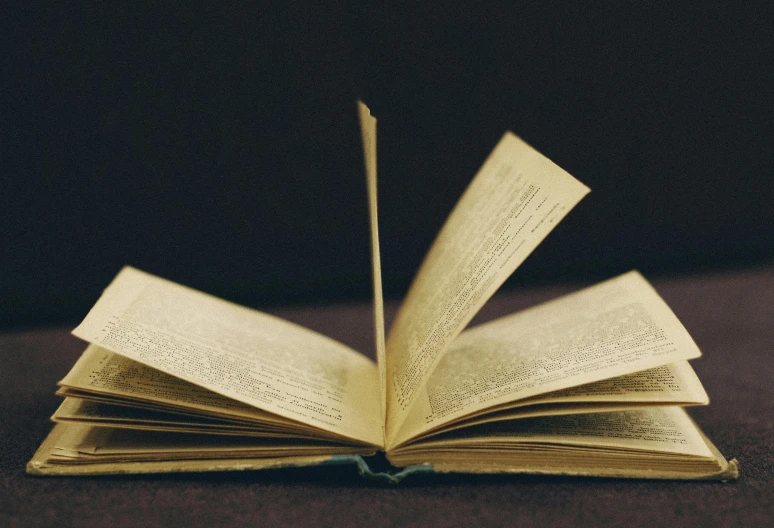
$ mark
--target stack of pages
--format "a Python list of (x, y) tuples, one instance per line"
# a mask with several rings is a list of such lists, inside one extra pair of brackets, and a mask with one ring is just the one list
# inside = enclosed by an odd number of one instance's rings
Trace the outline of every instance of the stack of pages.
[(73, 334), (91, 343), (59, 385), (64, 401), (53, 417), (56, 425), (27, 466), (30, 474), (59, 475), (235, 470), (328, 464), (383, 453), (393, 466), (445, 472), (498, 472), (690, 479), (729, 479), (737, 476), (736, 461), (727, 462), (681, 407), (708, 404), (708, 398), (688, 361), (701, 353), (668, 306), (637, 271), (538, 306), (467, 330), (466, 326), (487, 300), (588, 191), (586, 187), (510, 132), (505, 134), (460, 199), (425, 258), (385, 339), (376, 202), (376, 121), (361, 102), (359, 112), (365, 155), (372, 238), (376, 363), (341, 343), (289, 322), (214, 297), (128, 267), (123, 268)]

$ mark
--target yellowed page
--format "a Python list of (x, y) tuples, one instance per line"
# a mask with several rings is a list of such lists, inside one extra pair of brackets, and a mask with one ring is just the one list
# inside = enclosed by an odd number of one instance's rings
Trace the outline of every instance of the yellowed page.
[(241, 452), (235, 457), (199, 460), (192, 459), (182, 460), (168, 460), (145, 462), (111, 462), (83, 464), (69, 464), (58, 455), (58, 447), (70, 431), (77, 430), (82, 426), (67, 424), (57, 424), (41, 445), (27, 465), (27, 473), (33, 475), (79, 475), (153, 473), (204, 471), (241, 471), (296, 466), (309, 466), (324, 463), (330, 459), (332, 455), (322, 455), (263, 458), (247, 457), (240, 458)]
[(137, 408), (167, 412), (187, 413), (194, 416), (234, 420), (253, 427), (258, 422), (263, 429), (323, 438), (339, 438), (336, 434), (281, 416), (251, 406), (226, 397), (194, 384), (175, 377), (95, 345), (90, 344), (68, 374), (59, 384), (63, 387), (56, 393), (61, 396), (72, 397), (109, 404), (126, 405)]
[[(489, 408), (549, 392), (616, 377), (700, 356), (700, 352), (688, 333), (659, 295), (639, 273), (632, 272), (522, 312), (499, 319), (466, 331), (454, 341), (433, 372), (399, 434), (389, 447), (457, 418)], [(685, 392), (695, 394), (700, 385), (695, 376), (684, 376)]]
[[(56, 422), (79, 423), (105, 427), (157, 431), (166, 431), (225, 435), (256, 436), (275, 439), (282, 438), (300, 438), (340, 442), (345, 441), (340, 437), (327, 438), (330, 433), (323, 433), (318, 430), (313, 432), (294, 430), (282, 426), (243, 422), (172, 412), (165, 410), (150, 410), (139, 407), (110, 404), (71, 397), (67, 397), (51, 418)], [(348, 441), (354, 445), (359, 445), (353, 441)]]
[(279, 439), (203, 434), (181, 434), (150, 431), (142, 431), (76, 424), (72, 424), (71, 429), (62, 437), (55, 450), (64, 455), (127, 455), (136, 454), (140, 455), (159, 454), (170, 459), (176, 453), (189, 453), (197, 458), (206, 458), (215, 454), (222, 454), (232, 457), (240, 453), (248, 452), (255, 456), (260, 456), (261, 452), (272, 452), (271, 456), (281, 456), (281, 451), (311, 451), (307, 454), (325, 454), (335, 450), (343, 453), (369, 449), (316, 440), (296, 439)]
[(111, 462), (122, 462), (126, 463), (194, 459), (204, 460), (231, 459), (236, 457), (267, 458), (310, 455), (339, 454), (372, 454), (374, 449), (363, 446), (351, 446), (313, 440), (252, 438), (235, 436), (219, 436), (196, 434), (184, 434), (109, 428), (75, 424), (68, 424), (51, 449), (46, 462), (53, 464), (78, 465)]
[(386, 347), (388, 381), (387, 428), (388, 444), (396, 434), (442, 353), (496, 290), (558, 223), (590, 190), (513, 134), (508, 132), (501, 139), (459, 201), (424, 260), (389, 334)]
[(388, 459), (395, 465), (429, 463), (438, 471), (533, 473), (622, 477), (725, 480), (739, 477), (736, 460), (728, 462), (680, 407), (663, 407), (628, 411), (517, 420), (457, 431), (404, 447), (388, 454)]
[(126, 266), (108, 287), (82, 323), (73, 332), (76, 336), (151, 367), (241, 402), (331, 432), (375, 445), (382, 445), (378, 372), (373, 362), (346, 346), (326, 337), (278, 318), (225, 301)]
[(713, 455), (696, 426), (681, 407), (655, 407), (626, 411), (543, 417), (495, 423), (451, 432), (408, 447), (401, 451), (405, 451), (454, 446), (475, 445), (484, 447), (488, 444), (501, 445), (524, 443), (545, 443), (559, 445), (592, 446), (598, 448), (620, 449), (689, 455), (711, 458)]
[(70, 421), (95, 422), (95, 426), (98, 422), (129, 423), (141, 423), (178, 424), (206, 427), (219, 427), (223, 426), (246, 431), (264, 429), (263, 424), (246, 424), (242, 422), (225, 419), (198, 416), (161, 410), (150, 410), (139, 407), (134, 407), (91, 401), (75, 397), (66, 397), (52, 417), (52, 421)]
[[(497, 405), (451, 419), (439, 419), (429, 430), (426, 425), (417, 426), (423, 432), (406, 438), (411, 442), (453, 430), (491, 422), (545, 416), (603, 412), (609, 412), (655, 406), (673, 406), (706, 405), (709, 400), (695, 373), (686, 360), (631, 374), (560, 390)], [(413, 411), (406, 423), (412, 423)], [(399, 441), (403, 440), (403, 435), (399, 435)]]
[(664, 401), (687, 402), (698, 404), (708, 404), (709, 399), (694, 370), (686, 360), (645, 370), (636, 373), (590, 383), (567, 389), (561, 390), (537, 397), (535, 401), (546, 402), (596, 401), (600, 402), (613, 401), (625, 402), (634, 401), (655, 403)]
[(273, 415), (252, 406), (221, 395), (212, 391), (165, 373), (91, 343), (60, 383), (63, 387), (123, 398), (137, 399), (162, 405), (173, 405), (207, 412), (227, 414), (252, 420), (271, 421), (277, 419)]
[(372, 264), (372, 280), (374, 296), (374, 321), (375, 343), (380, 380), (380, 393), (382, 408), (382, 424), (386, 415), (386, 376), (384, 308), (381, 269), (378, 224), (377, 193), (377, 155), (376, 144), (377, 122), (366, 105), (358, 100), (358, 110), (363, 146), (367, 184)]

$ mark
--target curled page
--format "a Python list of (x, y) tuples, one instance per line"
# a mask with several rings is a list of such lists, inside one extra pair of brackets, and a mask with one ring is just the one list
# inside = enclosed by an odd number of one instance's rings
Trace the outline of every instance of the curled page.
[(367, 358), (338, 342), (287, 321), (219, 299), (126, 266), (120, 272), (81, 324), (73, 332), (76, 336), (114, 352), (237, 401), (349, 438), (380, 446), (383, 440), (379, 413), (378, 376), (375, 365)]
[(442, 354), (483, 305), (569, 211), (589, 192), (588, 188), (509, 131), (503, 137), (470, 184), (441, 230), (415, 278), (390, 332), (386, 346), (388, 387), (387, 422), (387, 445), (391, 443)]
[[(627, 383), (617, 377), (700, 356), (700, 351), (678, 319), (648, 282), (637, 271), (629, 273), (515, 314), (498, 319), (463, 332), (447, 350), (422, 389), (423, 396), (412, 409), (399, 436), (400, 441), (458, 418), (511, 402), (612, 378), (606, 390), (616, 383)], [(654, 372), (650, 385), (655, 386), (657, 379), (664, 379), (674, 391), (679, 389), (686, 399), (696, 398), (706, 401), (706, 394), (690, 368), (685, 364), (686, 373), (679, 377), (684, 388), (676, 386), (677, 378)]]

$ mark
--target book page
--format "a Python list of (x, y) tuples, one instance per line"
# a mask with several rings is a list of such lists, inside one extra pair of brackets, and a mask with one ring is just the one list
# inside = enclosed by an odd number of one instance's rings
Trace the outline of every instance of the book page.
[[(410, 435), (408, 439), (411, 443), (449, 431), (479, 424), (532, 417), (620, 411), (645, 407), (703, 405), (709, 404), (709, 398), (687, 360), (626, 375), (500, 404), (459, 416), (454, 407), (432, 408), (438, 413), (433, 416), (428, 412), (423, 418), (427, 423), (416, 427), (423, 430), (420, 434)], [(433, 417), (436, 419), (430, 429), (426, 428)], [(405, 424), (412, 423), (414, 410)], [(447, 405), (452, 400), (444, 400)], [(399, 441), (404, 436), (398, 435)], [(450, 418), (454, 412), (455, 418)]]
[(568, 401), (637, 401), (654, 403), (664, 401), (709, 404), (709, 398), (690, 364), (686, 360), (630, 374), (581, 385), (567, 389), (560, 390), (536, 397), (535, 401), (545, 402)]
[(495, 423), (451, 432), (414, 447), (419, 449), (434, 446), (501, 444), (509, 442), (541, 442), (559, 444), (568, 444), (685, 454), (706, 457), (713, 457), (698, 429), (681, 407), (658, 407), (623, 411), (533, 418)]
[(67, 424), (62, 435), (52, 450), (53, 458), (50, 462), (81, 463), (86, 464), (112, 460), (125, 462), (155, 460), (234, 458), (238, 456), (263, 457), (277, 457), (310, 454), (349, 454), (353, 452), (372, 453), (365, 447), (344, 446), (311, 440), (283, 439), (264, 439), (251, 437), (223, 436), (200, 434), (185, 434), (109, 428), (75, 424)]
[(376, 133), (377, 120), (371, 115), (370, 111), (366, 105), (358, 100), (358, 111), (364, 155), (367, 184), (372, 266), (372, 281), (374, 296), (374, 321), (375, 343), (380, 380), (380, 393), (382, 409), (382, 424), (386, 415), (386, 377), (384, 308), (381, 269), (378, 223), (377, 194), (377, 166)]
[(727, 462), (681, 407), (660, 407), (626, 411), (526, 419), (486, 425), (452, 432), (400, 448), (386, 456), (395, 465), (431, 463), (436, 471), (477, 472), (540, 473), (621, 477), (719, 480), (739, 477), (737, 461)]
[(649, 478), (711, 479), (718, 480), (738, 477), (737, 461), (728, 462), (680, 407), (661, 407), (627, 411), (517, 420), (458, 431), (407, 446), (389, 454), (388, 459), (395, 465), (422, 463), (432, 464), (437, 471), (540, 473)]
[[(342, 438), (337, 435), (257, 408), (226, 397), (197, 385), (175, 377), (95, 345), (90, 344), (70, 371), (59, 384), (61, 388), (56, 395), (90, 401), (156, 411), (184, 413), (193, 420), (201, 420), (203, 416), (210, 421), (214, 418), (238, 422), (255, 429), (259, 427), (276, 433), (287, 432), (320, 438)], [(61, 417), (61, 409), (54, 415)]]
[(126, 428), (140, 430), (193, 433), (197, 434), (202, 433), (224, 435), (253, 436), (271, 438), (301, 438), (331, 441), (323, 436), (306, 433), (284, 431), (273, 426), (253, 425), (235, 421), (211, 418), (161, 410), (154, 410), (104, 403), (77, 398), (67, 397), (51, 417), (54, 422), (77, 423), (115, 428)]
[(270, 421), (273, 416), (257, 408), (224, 396), (194, 384), (152, 368), (93, 344), (90, 344), (59, 385), (69, 388), (118, 398), (138, 400), (163, 406), (170, 405), (205, 412), (216, 413), (253, 420)]
[(227, 397), (287, 418), (350, 438), (378, 445), (382, 443), (382, 432), (379, 414), (378, 373), (373, 362), (343, 344), (284, 320), (222, 300), (126, 266), (108, 287), (82, 323), (73, 332), (76, 336), (114, 352)]
[[(452, 344), (431, 375), (400, 436), (403, 440), (456, 418), (511, 402), (550, 392), (617, 377), (700, 356), (700, 352), (688, 333), (659, 295), (638, 272), (629, 273), (513, 315), (507, 316), (463, 332)], [(684, 392), (695, 395), (701, 389), (695, 376), (685, 376)], [(665, 376), (657, 376), (653, 383), (661, 380)]]
[(243, 471), (295, 466), (311, 466), (325, 463), (331, 459), (331, 455), (316, 455), (272, 457), (270, 458), (238, 457), (198, 460), (200, 459), (168, 460), (141, 462), (117, 462), (113, 461), (69, 464), (70, 458), (61, 455), (68, 452), (77, 454), (79, 445), (76, 438), (84, 438), (83, 431), (88, 431), (90, 427), (71, 424), (56, 424), (27, 465), (27, 473), (35, 475), (115, 475), (180, 472), (225, 471)]
[(386, 353), (388, 389), (387, 422), (388, 439), (395, 435), (443, 352), (490, 297), (558, 223), (590, 190), (513, 134), (508, 132), (503, 137), (470, 184), (441, 230), (415, 278), (388, 336)]

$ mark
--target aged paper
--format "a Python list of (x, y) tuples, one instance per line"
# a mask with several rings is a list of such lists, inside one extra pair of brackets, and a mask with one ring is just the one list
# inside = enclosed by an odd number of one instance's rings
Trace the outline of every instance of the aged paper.
[[(707, 405), (709, 400), (695, 373), (686, 360), (627, 375), (504, 403), (453, 418), (436, 419), (432, 426), (432, 415), (425, 416), (425, 425), (417, 425), (423, 431), (419, 434), (399, 435), (398, 442), (406, 438), (410, 443), (449, 431), (484, 423), (544, 416), (621, 411), (645, 407), (668, 406)], [(413, 421), (411, 416), (406, 423)]]
[(735, 460), (728, 463), (679, 406), (606, 413), (538, 418), (505, 422), (456, 431), (402, 448), (388, 454), (389, 460), (397, 465), (429, 463), (438, 471), (533, 473), (649, 478), (710, 479), (717, 480), (737, 478), (738, 468)]
[(117, 276), (82, 323), (73, 332), (76, 336), (151, 367), (241, 402), (333, 433), (379, 446), (382, 442), (377, 368), (370, 360), (336, 341), (278, 318), (234, 304), (126, 266)]
[(59, 456), (77, 458), (87, 455), (94, 455), (103, 458), (117, 458), (126, 460), (131, 458), (171, 460), (177, 457), (190, 458), (203, 458), (245, 456), (289, 456), (306, 454), (348, 453), (365, 450), (348, 445), (339, 445), (326, 441), (260, 438), (201, 434), (173, 434), (161, 432), (107, 428), (84, 425), (68, 424), (66, 432), (61, 438), (54, 450)]
[(372, 281), (374, 296), (374, 321), (375, 343), (380, 382), (380, 393), (382, 409), (382, 416), (386, 417), (386, 372), (385, 349), (385, 332), (384, 309), (381, 268), (378, 222), (377, 195), (377, 153), (376, 144), (377, 122), (366, 105), (358, 100), (358, 110), (363, 146), (367, 183), (372, 266)]
[(217, 432), (216, 424), (225, 424), (219, 430), (263, 431), (285, 436), (289, 435), (320, 438), (342, 439), (337, 435), (239, 402), (97, 346), (90, 344), (70, 371), (60, 383), (61, 389), (56, 393), (66, 399), (52, 418), (56, 421), (81, 421), (119, 424), (123, 415), (125, 424), (142, 425), (146, 428), (153, 427), (156, 420), (145, 422), (154, 416), (175, 417), (175, 429), (190, 430), (206, 426)]
[[(235, 400), (140, 363), (91, 343), (60, 383), (65, 388), (117, 398), (132, 400), (136, 403), (145, 402), (159, 406), (176, 407), (256, 421), (277, 421), (277, 417), (257, 408)], [(280, 417), (283, 422), (288, 421)]]
[(510, 443), (539, 443), (602, 447), (665, 453), (675, 453), (706, 457), (713, 456), (696, 427), (681, 407), (656, 407), (626, 411), (542, 417), (500, 422), (451, 432), (416, 445), (416, 449), (427, 449), (431, 447), (447, 447), (457, 445), (502, 445)]
[(509, 132), (501, 139), (461, 198), (436, 239), (418, 272), (388, 336), (386, 353), (388, 378), (387, 441), (395, 435), (443, 352), (496, 290), (558, 223), (590, 190), (513, 134)]
[(150, 410), (135, 406), (118, 405), (67, 396), (51, 418), (57, 422), (86, 424), (114, 428), (191, 433), (203, 433), (223, 435), (257, 436), (271, 438), (303, 438), (319, 440), (327, 439), (318, 430), (316, 435), (309, 432), (294, 431), (290, 432), (285, 428), (274, 425), (251, 424), (228, 420), (192, 415), (164, 410)]
[[(667, 305), (639, 273), (631, 272), (580, 291), (477, 327), (462, 333), (445, 353), (422, 389), (423, 397), (419, 399), (392, 445), (459, 417), (540, 394), (616, 377), (700, 356), (700, 351)], [(686, 391), (702, 390), (697, 379), (685, 376)]]
[(108, 461), (83, 464), (72, 464), (60, 455), (64, 447), (74, 447), (70, 433), (82, 427), (69, 424), (57, 424), (46, 438), (27, 465), (27, 473), (34, 475), (92, 475), (181, 472), (186, 471), (214, 471), (255, 470), (282, 467), (316, 465), (330, 460), (331, 455), (292, 456), (274, 457), (270, 458), (240, 457), (241, 453), (233, 457), (213, 459), (159, 460), (155, 461), (126, 463), (121, 461)]
[(590, 383), (571, 388), (548, 393), (530, 400), (545, 402), (568, 401), (640, 401), (655, 405), (661, 401), (700, 404), (709, 404), (709, 398), (694, 371), (686, 360), (645, 370), (636, 373)]

